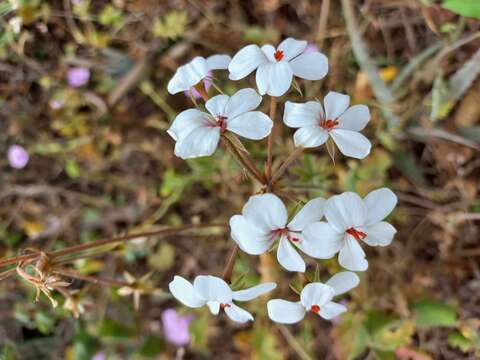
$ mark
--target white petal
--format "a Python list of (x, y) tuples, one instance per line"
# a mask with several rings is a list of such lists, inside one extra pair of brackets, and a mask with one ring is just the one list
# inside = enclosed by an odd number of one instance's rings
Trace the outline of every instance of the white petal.
[(354, 288), (359, 285), (360, 279), (355, 273), (347, 271), (337, 273), (330, 278), (325, 284), (332, 287), (335, 291), (335, 296), (343, 294)]
[(262, 64), (268, 61), (264, 54), (261, 50), (257, 45), (252, 44), (244, 47), (234, 56), (228, 66), (229, 73), (229, 78), (232, 80), (238, 80), (244, 78), (257, 68)]
[(386, 222), (380, 222), (376, 224), (369, 226), (363, 228), (367, 236), (364, 240), (368, 245), (373, 246), (388, 246), (392, 242), (393, 238), (397, 231), (392, 225)]
[(267, 115), (262, 112), (258, 111), (251, 111), (235, 117), (235, 118), (227, 120), (227, 129), (239, 135), (248, 139), (257, 140), (263, 139), (269, 135), (273, 126), (273, 122)]
[(176, 116), (171, 126), (166, 132), (176, 141), (180, 139), (185, 138), (190, 132), (199, 127), (205, 126), (207, 120), (205, 120), (209, 115), (196, 109), (187, 109)]
[(357, 132), (343, 129), (333, 129), (330, 133), (334, 141), (338, 147), (341, 153), (347, 156), (359, 159), (365, 158), (370, 152), (371, 148), (371, 144), (369, 140), (363, 135)]
[(350, 99), (351, 98), (347, 95), (331, 91), (324, 97), (324, 103), (326, 119), (329, 120), (336, 120), (339, 116), (343, 114), (348, 107)]
[(274, 58), (275, 49), (272, 45), (268, 44), (261, 46), (262, 53), (263, 52), (269, 61), (274, 63), (274, 62), (278, 61)]
[(186, 159), (204, 156), (208, 156), (213, 154), (217, 148), (220, 137), (220, 129), (217, 127), (198, 127), (191, 132), (183, 139), (177, 141), (175, 148), (175, 155), (183, 159)]
[(339, 233), (326, 222), (317, 222), (307, 226), (302, 233), (303, 237), (303, 241), (298, 244), (299, 248), (308, 255), (315, 258), (326, 259), (333, 257), (343, 246), (344, 233)]
[(279, 50), (283, 51), (284, 58), (282, 60), (288, 61), (295, 57), (303, 52), (307, 46), (307, 41), (303, 41), (297, 40), (293, 38), (288, 38), (284, 40), (279, 44), (278, 49)]
[(294, 217), (287, 226), (288, 226), (289, 230), (297, 231), (301, 231), (308, 225), (312, 223), (320, 221), (323, 216), (324, 210), (324, 206), (326, 201), (324, 198), (318, 197), (307, 202)]
[(363, 271), (367, 270), (368, 266), (368, 262), (365, 258), (365, 254), (359, 243), (351, 236), (346, 236), (345, 243), (344, 247), (340, 250), (339, 257), (339, 262), (341, 266), (348, 270), (355, 271)]
[(286, 125), (290, 127), (297, 128), (318, 125), (324, 117), (323, 109), (320, 103), (316, 101), (309, 101), (305, 103), (298, 103), (287, 101), (285, 105), (285, 109), (284, 113), (283, 120)]
[(195, 289), (201, 296), (209, 301), (218, 301), (219, 303), (226, 304), (232, 302), (232, 292), (230, 288), (226, 282), (222, 279), (214, 276), (208, 275), (200, 275), (195, 278), (193, 286)]
[(278, 323), (289, 324), (297, 323), (303, 319), (305, 315), (305, 309), (300, 302), (294, 302), (288, 301), (281, 299), (271, 299), (267, 304), (268, 315), (271, 320)]
[(328, 139), (328, 132), (323, 129), (317, 125), (305, 127), (300, 128), (295, 132), (294, 137), (294, 143), (296, 147), (300, 146), (306, 148), (310, 148), (319, 146), (325, 143)]
[(220, 308), (220, 302), (216, 301), (209, 301), (208, 300), (207, 305), (209, 308), (210, 312), (214, 315), (218, 315)]
[(226, 106), (225, 110), (225, 114), (229, 120), (237, 116), (245, 113), (255, 109), (258, 107), (262, 100), (262, 98), (254, 89), (250, 88), (246, 88), (238, 91), (231, 97)]
[(323, 78), (327, 75), (329, 67), (327, 58), (324, 54), (317, 52), (310, 53), (306, 53), (302, 54), (290, 62), (294, 75), (300, 78), (308, 80), (319, 80)]
[(209, 69), (208, 68), (207, 61), (202, 57), (199, 56), (194, 58), (191, 62), (186, 64), (179, 67), (174, 75), (167, 85), (167, 89), (170, 94), (176, 94), (176, 93), (188, 90), (199, 82), (206, 77)]
[(232, 303), (227, 307), (224, 309), (227, 316), (232, 320), (239, 323), (243, 323), (254, 320), (253, 316), (247, 311), (243, 309)]
[(398, 200), (396, 195), (388, 188), (380, 188), (369, 193), (363, 200), (367, 208), (367, 217), (365, 225), (372, 225), (377, 223), (383, 220), (389, 215), (396, 205)]
[(355, 192), (345, 192), (341, 194), (333, 196), (326, 201), (324, 212), (325, 212), (325, 216), (331, 226), (339, 233), (344, 233), (348, 228), (362, 226), (365, 222), (367, 215), (367, 209), (361, 198)]
[(273, 230), (282, 229), (285, 227), (287, 220), (287, 210), (284, 204), (276, 195), (267, 193), (269, 194), (255, 195), (249, 198), (243, 209), (243, 214), (246, 220), (260, 229), (265, 233), (267, 233)]
[(291, 85), (293, 77), (293, 72), (288, 62), (282, 61), (281, 62), (264, 64), (259, 67), (256, 74), (256, 81), (259, 92), (262, 95), (267, 94), (271, 96), (281, 96), (288, 91)]
[(225, 95), (216, 95), (208, 100), (205, 105), (206, 109), (209, 111), (212, 116), (216, 118), (220, 115), (225, 115), (225, 112), (226, 106), (230, 98), (229, 96)]
[(253, 287), (233, 292), (233, 299), (239, 301), (249, 301), (258, 297), (266, 293), (271, 291), (277, 287), (277, 283), (269, 282), (268, 283), (264, 283)]
[(317, 282), (307, 284), (303, 289), (300, 296), (302, 305), (309, 311), (313, 305), (317, 305), (321, 307), (325, 304), (331, 301), (335, 294), (333, 287)]
[(206, 300), (202, 298), (200, 294), (195, 290), (191, 283), (182, 277), (178, 276), (175, 276), (173, 281), (169, 282), (169, 289), (173, 296), (183, 304), (189, 307), (195, 308), (200, 307), (206, 304)]
[(298, 253), (286, 238), (282, 237), (280, 240), (277, 252), (277, 259), (280, 264), (288, 271), (305, 272), (305, 263), (301, 256)]
[(326, 320), (330, 320), (334, 318), (347, 311), (347, 309), (344, 305), (333, 302), (330, 302), (320, 307), (319, 317), (320, 316)]
[(370, 119), (370, 115), (369, 108), (365, 105), (354, 105), (346, 110), (339, 118), (339, 123), (338, 128), (340, 128), (355, 131), (360, 131), (364, 129)]
[(231, 236), (241, 249), (251, 255), (259, 255), (266, 252), (270, 247), (272, 242), (268, 234), (259, 229), (254, 225), (246, 221), (243, 215), (234, 215), (230, 220)]
[(227, 69), (229, 64), (231, 60), (231, 56), (224, 54), (218, 54), (210, 56), (206, 59), (209, 71), (210, 70), (220, 70)]

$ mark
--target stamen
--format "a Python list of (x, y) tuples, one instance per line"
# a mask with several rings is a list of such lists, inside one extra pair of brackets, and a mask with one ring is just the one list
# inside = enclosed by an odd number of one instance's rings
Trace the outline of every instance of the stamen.
[(355, 229), (353, 227), (346, 230), (346, 233), (352, 236), (358, 241), (362, 240), (366, 238), (367, 234), (361, 231), (359, 231)]
[(274, 57), (276, 61), (281, 61), (284, 57), (284, 52), (281, 50), (276, 50), (274, 54)]
[(314, 313), (317, 314), (320, 312), (320, 306), (316, 305), (312, 305), (310, 310)]
[(339, 124), (337, 120), (321, 120), (320, 122), (320, 126), (324, 129), (328, 131), (332, 130), (333, 128)]
[(221, 128), (220, 129), (221, 134), (222, 134), (226, 131), (227, 125), (227, 121), (225, 121), (229, 118), (223, 115), (219, 115), (217, 118), (217, 126)]
[(231, 307), (231, 305), (229, 304), (220, 304), (220, 309), (223, 310), (226, 308)]

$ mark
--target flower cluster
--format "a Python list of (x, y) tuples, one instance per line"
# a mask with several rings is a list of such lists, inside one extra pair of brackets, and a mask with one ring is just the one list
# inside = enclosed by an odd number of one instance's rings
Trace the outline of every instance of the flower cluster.
[[(324, 284), (318, 280), (304, 285), (299, 301), (294, 302), (281, 299), (272, 299), (267, 303), (268, 316), (275, 322), (290, 324), (301, 321), (309, 311), (329, 321), (347, 310), (345, 306), (331, 300), (336, 296), (344, 294), (359, 285), (359, 277), (352, 271), (365, 271), (369, 267), (362, 245), (386, 246), (391, 243), (396, 232), (395, 228), (384, 220), (396, 206), (397, 198), (391, 190), (383, 188), (372, 191), (363, 198), (353, 192), (345, 192), (326, 199), (318, 197), (309, 201), (291, 217), (273, 185), (277, 179), (267, 167), (263, 176), (252, 161), (237, 152), (237, 158), (264, 186), (260, 194), (253, 195), (245, 204), (241, 213), (230, 217), (231, 238), (241, 250), (251, 255), (259, 255), (276, 248), (277, 261), (285, 270), (304, 273), (308, 263), (301, 254), (314, 259), (329, 259), (338, 254), (338, 263), (347, 270), (336, 274)], [(184, 159), (213, 155), (221, 139), (241, 143), (236, 137), (258, 140), (270, 137), (275, 120), (257, 109), (262, 104), (262, 96), (279, 97), (287, 93), (292, 86), (295, 77), (307, 80), (319, 80), (326, 76), (329, 68), (327, 57), (305, 41), (287, 38), (276, 47), (268, 44), (263, 46), (247, 45), (231, 58), (227, 55), (215, 55), (208, 58), (196, 57), (189, 63), (179, 67), (167, 86), (170, 93), (188, 92), (197, 107), (180, 112), (168, 130), (168, 134), (175, 140), (175, 155)], [(331, 138), (343, 155), (361, 160), (370, 153), (371, 143), (361, 132), (370, 120), (369, 108), (364, 105), (350, 105), (350, 97), (330, 90), (321, 104), (317, 99), (299, 103), (287, 101), (284, 106), (283, 121), (286, 126), (297, 129), (293, 137), (294, 146), (300, 149), (320, 147)], [(233, 301), (248, 301), (276, 288), (276, 283), (264, 283), (247, 289), (233, 291), (228, 284), (229, 275), (223, 278), (208, 275), (196, 277), (193, 284), (177, 275), (168, 286), (173, 296), (186, 306), (196, 308), (206, 305), (216, 316), (222, 309), (231, 320), (242, 323), (253, 320), (250, 313), (236, 305)], [(240, 80), (255, 71), (257, 90), (250, 88), (241, 89), (231, 96), (224, 95), (214, 81), (212, 70), (228, 69), (230, 80)], [(205, 100), (204, 109), (199, 109), (195, 100), (199, 95)], [(211, 83), (221, 94), (212, 97), (208, 95)]]

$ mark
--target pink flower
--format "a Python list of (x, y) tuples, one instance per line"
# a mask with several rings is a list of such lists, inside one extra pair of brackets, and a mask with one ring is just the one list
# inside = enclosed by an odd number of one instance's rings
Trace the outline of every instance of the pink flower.
[(193, 320), (193, 316), (184, 316), (180, 315), (173, 309), (168, 309), (163, 311), (161, 316), (162, 320), (165, 338), (167, 339), (167, 341), (177, 346), (184, 346), (188, 344), (190, 340), (189, 327), (190, 322)]
[(7, 156), (10, 166), (16, 169), (22, 169), (27, 165), (29, 160), (29, 156), (27, 152), (22, 146), (18, 145), (13, 145), (9, 147)]
[(70, 68), (67, 73), (67, 79), (69, 86), (74, 87), (80, 87), (84, 85), (89, 81), (90, 77), (90, 73), (89, 69), (80, 67), (73, 67), (75, 68)]
[(92, 360), (105, 360), (106, 358), (105, 353), (103, 352), (99, 352), (95, 354), (91, 359)]

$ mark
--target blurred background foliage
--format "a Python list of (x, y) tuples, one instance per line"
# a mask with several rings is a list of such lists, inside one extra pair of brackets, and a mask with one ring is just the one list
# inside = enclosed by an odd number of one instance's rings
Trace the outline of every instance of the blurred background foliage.
[[(153, 236), (103, 250), (102, 255), (74, 260), (71, 267), (82, 274), (135, 282), (142, 278), (157, 290), (142, 294), (139, 311), (135, 311), (130, 292), (77, 280), (68, 286), (81, 316), (72, 316), (72, 305), (54, 293), (61, 306), (53, 309), (45, 297), (35, 304), (33, 287), (16, 277), (0, 282), (0, 359), (165, 359), (172, 358), (235, 359), (475, 359), (480, 357), (479, 177), (480, 111), (480, 3), (476, 0), (252, 1), (228, 0), (109, 0), (12, 0), (0, 2), (0, 256), (14, 256), (27, 247), (50, 250), (120, 234), (154, 229), (162, 225), (225, 223), (258, 188), (251, 184), (235, 161), (220, 149), (212, 158), (183, 161), (173, 156), (173, 141), (164, 133), (177, 113), (192, 105), (187, 95), (168, 96), (165, 86), (176, 67), (194, 57), (220, 53), (234, 54), (244, 43), (276, 43), (286, 36), (309, 40), (330, 58), (330, 73), (323, 81), (299, 83), (303, 96), (292, 89), (288, 99), (321, 99), (329, 89), (350, 94), (354, 103), (367, 103), (372, 110), (372, 123), (365, 129), (375, 148), (363, 162), (336, 156), (335, 166), (324, 148), (307, 153), (294, 164), (283, 184), (296, 202), (353, 189), (363, 195), (375, 188), (389, 185), (401, 200), (391, 220), (400, 231), (390, 248), (367, 250), (371, 268), (362, 277), (361, 286), (345, 298), (350, 311), (331, 324), (313, 317), (295, 326), (279, 326), (267, 321), (264, 298), (253, 302), (249, 309), (257, 314), (254, 324), (239, 327), (221, 316), (212, 318), (207, 309), (191, 310), (190, 344), (180, 349), (167, 340), (161, 317), (162, 311), (174, 307), (182, 314), (188, 313), (163, 291), (175, 273), (190, 278), (203, 273), (220, 274), (231, 242), (225, 230), (205, 229), (192, 234), (163, 238)], [(257, 258), (241, 254), (234, 269), (234, 281), (247, 285), (270, 280), (279, 281), (278, 295), (290, 298), (301, 280), (279, 269), (271, 253)], [(279, 164), (293, 149), (291, 130), (277, 125), (275, 136), (275, 164)], [(252, 78), (232, 83), (219, 71), (217, 81), (228, 94), (243, 86), (255, 86)], [(320, 262), (322, 280), (340, 269), (335, 259)], [(246, 144), (260, 166), (265, 158), (265, 143)], [(359, 47), (366, 51), (368, 57), (359, 57)], [(281, 123), (281, 107), (276, 122)]]

